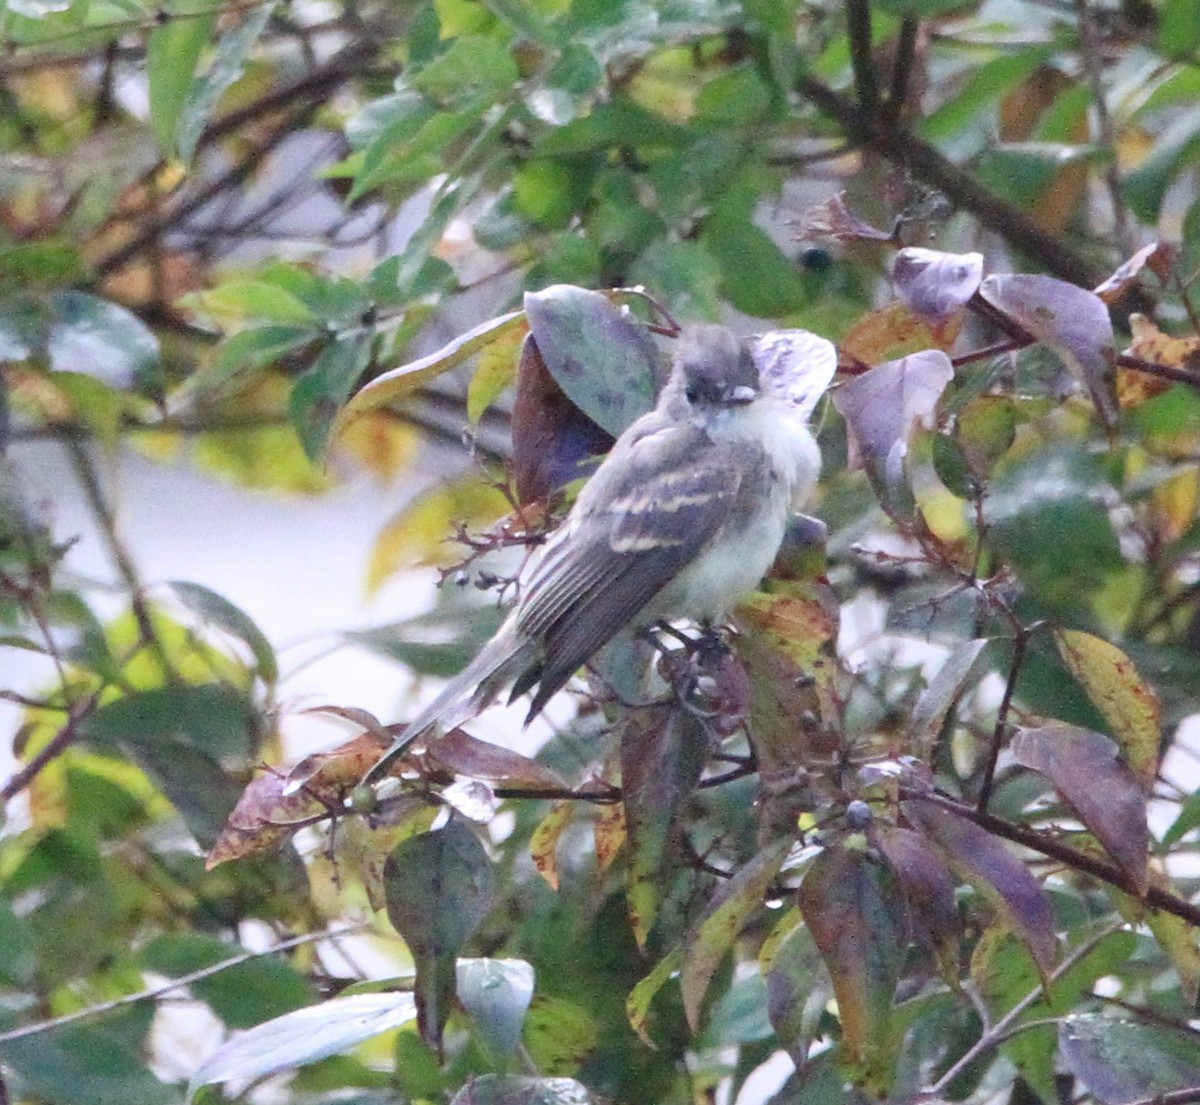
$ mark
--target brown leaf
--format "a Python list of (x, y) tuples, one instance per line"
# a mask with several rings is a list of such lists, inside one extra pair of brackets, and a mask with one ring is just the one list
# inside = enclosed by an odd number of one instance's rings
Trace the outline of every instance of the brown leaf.
[(517, 383), (512, 418), (514, 476), (519, 500), (523, 504), (545, 499), (554, 491), (583, 474), (583, 463), (590, 458), (607, 452), (615, 439), (574, 405), (551, 375), (531, 333), (523, 344), (517, 372)]
[(1118, 754), (1117, 746), (1104, 735), (1061, 722), (1043, 727), (1020, 729), (1012, 741), (1011, 752), (1018, 763), (1045, 776), (1119, 865), (1130, 876), (1139, 895), (1144, 897), (1149, 887), (1148, 851), (1149, 845), (1145, 794), (1136, 776)]
[(833, 396), (833, 403), (846, 420), (849, 437), (850, 466), (864, 466), (884, 508), (907, 515), (912, 511), (912, 493), (907, 483), (906, 462), (910, 442), (918, 427), (934, 428), (937, 402), (955, 373), (948, 357), (938, 350), (928, 349), (882, 365), (845, 383)]
[(1094, 293), (1110, 305), (1120, 300), (1133, 284), (1144, 267), (1149, 267), (1164, 286), (1171, 279), (1179, 254), (1179, 247), (1173, 243), (1156, 241), (1140, 249), (1112, 274), (1093, 289)]
[(535, 790), (567, 790), (567, 783), (557, 773), (530, 758), (500, 746), (474, 738), (462, 729), (453, 729), (429, 743), (424, 756), (452, 773), (488, 781), (501, 787)]
[[(1135, 313), (1128, 316), (1133, 342), (1124, 352), (1129, 356), (1152, 363), (1194, 372), (1200, 375), (1200, 336), (1177, 337), (1164, 333), (1145, 315)], [(1122, 367), (1119, 371), (1118, 394), (1122, 407), (1132, 407), (1168, 390), (1174, 383), (1167, 379), (1134, 369)]]
[(851, 210), (845, 202), (844, 193), (839, 193), (823, 204), (810, 207), (797, 222), (795, 238), (799, 239), (825, 237), (841, 241), (869, 240), (891, 242), (894, 236), (867, 223)]
[(226, 861), (277, 850), (301, 827), (330, 807), (337, 798), (332, 791), (308, 786), (285, 795), (286, 778), (274, 770), (264, 770), (255, 776), (246, 787), (206, 859), (206, 869), (211, 869)]
[(925, 350), (936, 349), (947, 351), (954, 345), (961, 331), (962, 318), (954, 315), (942, 324), (935, 324), (920, 316), (902, 302), (893, 301), (860, 317), (845, 334), (839, 346), (842, 360), (868, 365), (876, 365)]

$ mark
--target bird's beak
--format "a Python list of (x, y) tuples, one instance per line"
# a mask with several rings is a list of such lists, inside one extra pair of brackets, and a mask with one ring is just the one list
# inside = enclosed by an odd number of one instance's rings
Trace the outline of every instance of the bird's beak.
[(757, 389), (747, 385), (739, 385), (726, 391), (725, 396), (725, 401), (730, 404), (735, 405), (744, 405), (749, 403), (756, 399), (758, 394)]

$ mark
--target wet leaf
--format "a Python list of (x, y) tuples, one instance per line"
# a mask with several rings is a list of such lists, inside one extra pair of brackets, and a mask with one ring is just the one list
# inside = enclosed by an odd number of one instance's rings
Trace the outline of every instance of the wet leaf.
[(502, 1060), (514, 1055), (520, 1043), (525, 1019), (534, 991), (534, 969), (528, 962), (517, 959), (458, 959), (456, 970), (456, 987), (457, 997), (474, 1022), (475, 1031)]
[(886, 1091), (892, 1059), (897, 1043), (892, 1028), (892, 1002), (908, 942), (907, 908), (899, 881), (892, 869), (861, 850), (841, 846), (824, 850), (809, 867), (799, 889), (799, 908), (831, 976), (842, 1026), (842, 1045), (849, 1061), (857, 1068), (857, 1079), (879, 1092)]
[(937, 402), (953, 375), (953, 368), (948, 358), (938, 350), (928, 350), (879, 366), (846, 382), (833, 396), (834, 404), (846, 420), (850, 438), (850, 465), (864, 466), (884, 508), (907, 515), (912, 511), (912, 493), (907, 483), (906, 462), (910, 441), (918, 427), (933, 428)]
[(837, 349), (831, 341), (805, 330), (790, 329), (769, 331), (754, 338), (750, 346), (753, 357), (759, 369), (761, 385), (765, 393), (783, 398), (793, 405), (797, 418), (807, 420), (826, 391), (837, 368)]
[(954, 254), (910, 246), (898, 252), (893, 263), (892, 284), (899, 299), (915, 314), (936, 324), (943, 324), (964, 307), (978, 289), (982, 278), (984, 258), (980, 253)]
[(454, 1097), (449, 1105), (593, 1105), (593, 1099), (584, 1085), (570, 1078), (537, 1078), (486, 1074), (472, 1078)]
[(661, 377), (659, 352), (648, 330), (604, 295), (575, 286), (560, 284), (526, 295), (524, 304), (531, 330), (547, 370), (572, 403), (606, 432), (616, 437), (635, 420), (653, 407)]
[(519, 501), (526, 505), (547, 498), (561, 487), (587, 473), (590, 460), (608, 451), (615, 439), (571, 401), (546, 367), (537, 343), (531, 334), (523, 343), (517, 373), (517, 384), (512, 415), (513, 471)]
[(833, 995), (832, 981), (809, 928), (800, 922), (779, 943), (766, 976), (768, 992), (768, 1014), (779, 1041), (799, 1068), (803, 1066), (812, 1042), (820, 1033), (820, 1022)]
[(908, 904), (908, 914), (915, 938), (932, 950), (940, 973), (949, 986), (958, 989), (960, 973), (960, 944), (962, 929), (956, 898), (954, 881), (943, 855), (921, 834), (898, 826), (889, 826), (878, 832), (878, 845), (898, 877)]
[(558, 844), (573, 815), (573, 802), (561, 800), (553, 803), (549, 811), (535, 828), (529, 843), (530, 856), (538, 872), (553, 890), (559, 889), (559, 870), (557, 856)]
[(1116, 357), (1111, 319), (1103, 301), (1092, 292), (1043, 274), (990, 275), (981, 284), (980, 293), (987, 301), (1013, 319), (1034, 338), (1055, 350), (1074, 374), (1086, 387), (1105, 427), (1111, 432), (1119, 422), (1116, 395)]
[(433, 353), (385, 372), (371, 380), (355, 394), (340, 412), (332, 434), (334, 438), (352, 421), (361, 415), (403, 401), (430, 381), (461, 364), (493, 342), (499, 340), (511, 331), (524, 329), (526, 324), (524, 311), (515, 311), (486, 321), (468, 331)]
[(52, 370), (75, 373), (92, 377), (122, 391), (137, 388), (152, 391), (161, 386), (162, 366), (158, 340), (153, 333), (136, 315), (121, 306), (85, 292), (60, 290), (50, 296), (51, 318), (47, 342), (47, 354)]
[(639, 945), (644, 947), (657, 916), (672, 848), (681, 832), (680, 815), (701, 774), (707, 756), (709, 737), (700, 719), (671, 703), (648, 706), (626, 713), (620, 729), (621, 768), (626, 826), (630, 850), (626, 898), (631, 924)]
[(235, 1080), (242, 1084), (248, 1084), (259, 1078), (345, 1052), (359, 1043), (409, 1022), (417, 1016), (413, 995), (406, 993), (380, 993), (338, 997), (285, 1015), (234, 1036), (199, 1066), (189, 1082), (188, 1101), (204, 1085)]
[(1044, 890), (1025, 865), (1010, 852), (1003, 842), (972, 822), (928, 801), (914, 799), (901, 804), (906, 819), (935, 843), (945, 854), (953, 870), (982, 894), (999, 912), (1010, 928), (1028, 946), (1045, 986), (1058, 958), (1058, 944), (1053, 913)]
[(1019, 730), (1010, 746), (1016, 762), (1047, 777), (1134, 884), (1139, 895), (1145, 897), (1149, 884), (1148, 857), (1149, 840), (1145, 794), (1136, 776), (1119, 756), (1117, 748), (1110, 739), (1098, 733), (1062, 723)]
[(1097, 1014), (1081, 1014), (1065, 1018), (1059, 1025), (1059, 1042), (1062, 1055), (1071, 1071), (1094, 1097), (1105, 1105), (1122, 1105), (1200, 1086), (1200, 1035), (1185, 1028), (1161, 1023), (1147, 1023), (1127, 1018)]
[(1142, 677), (1128, 656), (1115, 646), (1094, 635), (1075, 630), (1060, 629), (1055, 631), (1055, 640), (1065, 663), (1108, 723), (1125, 759), (1148, 795), (1157, 772), (1161, 731), (1161, 706), (1156, 692)]
[(396, 847), (386, 860), (384, 877), (388, 916), (408, 946), (417, 968), (416, 996), (420, 1033), (429, 1045), (440, 1051), (442, 1034), (455, 986), (455, 963), (460, 950), (481, 923), (493, 902), (496, 878), (490, 860), (475, 834), (454, 818), (444, 828), (413, 836)]
[(791, 846), (791, 840), (783, 839), (770, 844), (737, 870), (715, 893), (705, 909), (705, 913), (686, 942), (680, 980), (686, 1017), (693, 1032), (698, 1029), (702, 1004), (713, 976), (738, 935), (756, 911), (762, 908), (768, 890), (775, 881)]

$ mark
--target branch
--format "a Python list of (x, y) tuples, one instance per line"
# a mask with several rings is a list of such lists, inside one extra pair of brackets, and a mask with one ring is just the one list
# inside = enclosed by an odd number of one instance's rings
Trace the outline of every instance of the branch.
[(840, 93), (810, 75), (802, 74), (797, 80), (797, 90), (838, 123), (852, 141), (910, 170), (917, 179), (945, 194), (955, 205), (973, 214), (979, 222), (1052, 273), (1081, 286), (1094, 287), (1106, 274), (1066, 246), (1060, 238), (1046, 232), (1022, 209), (997, 196), (966, 171), (953, 164), (934, 147), (907, 129), (891, 124), (881, 114), (864, 111)]
[(868, 0), (847, 0), (847, 17), (849, 45), (855, 85), (859, 107), (866, 112), (873, 112), (878, 109), (880, 98), (872, 55), (872, 38), (871, 19)]
[(261, 951), (240, 954), (172, 980), (164, 984), (79, 1010), (59, 1017), (0, 1033), (0, 1044), (44, 1033), (127, 1006), (154, 999), (249, 961), (327, 939), (331, 940), (368, 929), (366, 922), (333, 930), (302, 935), (278, 943)]
[[(934, 1095), (941, 1094), (965, 1070), (984, 1054), (1003, 1043), (1012, 1033), (1013, 1024), (1025, 1012), (1045, 996), (1045, 991), (1040, 984), (1030, 991), (1002, 1017), (991, 1026), (942, 1076), (928, 1091)], [(1050, 976), (1051, 984), (1062, 978), (1096, 948), (1100, 942), (1122, 927), (1121, 922), (1107, 926), (1084, 943), (1062, 961)]]
[[(952, 813), (971, 821), (995, 835), (1053, 859), (1076, 871), (1087, 874), (1139, 900), (1139, 891), (1128, 874), (1113, 864), (1073, 848), (1054, 838), (987, 813), (943, 795), (912, 789), (904, 791), (904, 797), (918, 798), (935, 803)], [(1152, 885), (1143, 899), (1147, 905), (1179, 917), (1200, 929), (1200, 907), (1168, 890)]]

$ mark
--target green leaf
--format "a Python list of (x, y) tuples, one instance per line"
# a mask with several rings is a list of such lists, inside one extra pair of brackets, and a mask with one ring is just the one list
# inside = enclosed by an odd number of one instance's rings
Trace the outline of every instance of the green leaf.
[(81, 722), (78, 728), (80, 738), (111, 747), (123, 745), (152, 747), (167, 742), (189, 744), (213, 756), (241, 763), (252, 753), (257, 737), (257, 721), (250, 702), (240, 691), (221, 683), (194, 686), (174, 686), (134, 693), (104, 705)]
[(697, 717), (670, 704), (655, 704), (624, 714), (620, 730), (620, 749), (626, 825), (630, 850), (626, 899), (631, 922), (638, 944), (644, 947), (656, 920), (667, 883), (666, 876), (673, 847), (679, 839), (681, 813), (699, 779), (707, 753), (708, 733)]
[(199, 1088), (205, 1085), (232, 1080), (248, 1083), (274, 1073), (343, 1053), (358, 1044), (409, 1022), (417, 1015), (413, 995), (405, 993), (381, 993), (339, 997), (285, 1015), (234, 1036), (201, 1064), (189, 1082), (188, 1101), (192, 1100)]
[(1153, 226), (1157, 223), (1167, 191), (1182, 170), (1200, 158), (1200, 124), (1193, 112), (1184, 111), (1157, 136), (1149, 155), (1141, 165), (1125, 175), (1122, 181), (1122, 191), (1131, 210), (1143, 223)]
[(212, 364), (207, 370), (201, 370), (192, 379), (192, 387), (200, 393), (219, 390), (236, 381), (240, 382), (254, 372), (277, 362), (290, 352), (300, 348), (313, 340), (320, 333), (314, 327), (277, 325), (253, 328), (236, 333), (222, 343)]
[(161, 384), (162, 367), (158, 340), (146, 325), (127, 309), (88, 293), (73, 291), (59, 291), (48, 297), (52, 314), (47, 341), (47, 352), (52, 370), (72, 372), (93, 377), (115, 388), (126, 390), (136, 387), (152, 391)]
[(951, 653), (913, 706), (910, 725), (910, 734), (916, 748), (930, 749), (951, 707), (963, 692), (976, 669), (976, 662), (988, 643), (988, 639), (975, 639), (962, 644)]
[(819, 1034), (819, 1026), (826, 1006), (833, 995), (832, 981), (809, 928), (802, 923), (797, 925), (779, 942), (767, 975), (768, 999), (768, 1014), (780, 1044), (786, 1049), (798, 1067), (803, 1065), (812, 1042)]
[(484, 0), (482, 4), (521, 35), (533, 42), (545, 47), (554, 47), (560, 43), (561, 35), (543, 15), (536, 5), (528, 0)]
[(527, 961), (512, 959), (477, 959), (461, 958), (456, 964), (456, 991), (458, 999), (473, 1020), (476, 1032), (502, 1061), (514, 1056), (521, 1041), (524, 1022), (534, 993), (534, 969)]
[(35, 1100), (54, 1105), (178, 1105), (178, 1089), (161, 1083), (147, 1067), (140, 1050), (154, 1009), (149, 1005), (139, 1010), (119, 1010), (109, 1014), (105, 1021), (84, 1025), (74, 1025), (3, 1043), (2, 1048), (6, 1080), (17, 1101)]
[(249, 51), (262, 33), (275, 8), (275, 0), (269, 0), (251, 8), (240, 24), (222, 34), (207, 73), (193, 81), (188, 97), (178, 115), (176, 130), (176, 154), (182, 162), (190, 162), (205, 128), (221, 97), (241, 76)]
[(166, 585), (188, 609), (212, 626), (233, 635), (248, 646), (255, 661), (259, 675), (268, 684), (274, 683), (278, 676), (278, 669), (273, 648), (267, 638), (250, 617), (222, 596), (199, 584), (174, 580)]
[(36, 945), (34, 933), (26, 921), (15, 913), (10, 902), (5, 898), (0, 898), (0, 981), (10, 986), (21, 987), (28, 985), (34, 977), (37, 966)]
[(217, 8), (207, 0), (177, 0), (160, 8), (162, 20), (151, 32), (147, 44), (146, 66), (148, 83), (151, 126), (160, 148), (166, 156), (174, 155), (179, 126), (202, 52), (216, 26)]
[[(316, 996), (311, 985), (284, 957), (263, 957), (246, 960), (201, 980), (189, 983), (189, 991), (206, 1004), (231, 1028), (247, 1028), (311, 1004)], [(245, 948), (199, 933), (179, 933), (159, 935), (140, 951), (140, 959), (147, 969), (170, 978), (188, 975), (244, 953)]]
[(416, 998), (421, 1037), (438, 1050), (455, 987), (457, 954), (482, 921), (492, 902), (495, 890), (495, 875), (489, 858), (473, 832), (454, 817), (444, 828), (414, 836), (400, 843), (388, 856), (384, 869), (384, 888), (389, 918), (407, 944), (417, 967)]
[(797, 310), (804, 304), (805, 294), (795, 267), (766, 233), (752, 222), (748, 208), (739, 195), (733, 202), (721, 200), (704, 224), (700, 241), (722, 269), (724, 294), (732, 305), (750, 315), (771, 318)]
[(1194, 60), (1192, 56), (1200, 43), (1200, 0), (1167, 0), (1160, 14), (1158, 28), (1159, 35), (1158, 40), (1159, 49), (1163, 54), (1183, 60)]
[(520, 73), (509, 49), (503, 44), (490, 37), (466, 35), (454, 39), (447, 50), (410, 78), (411, 85), (440, 103), (455, 104), (476, 96), (496, 100), (512, 90), (519, 79)]
[(698, 1028), (703, 999), (713, 976), (738, 935), (754, 913), (762, 908), (768, 890), (776, 879), (791, 846), (791, 841), (785, 838), (770, 844), (737, 870), (733, 877), (724, 883), (710, 901), (702, 918), (685, 944), (685, 954), (681, 974), (681, 985), (685, 1013), (693, 1032)]
[(1097, 457), (1072, 446), (1052, 446), (997, 466), (985, 507), (994, 552), (1014, 567), (1022, 583), (1052, 609), (1074, 611), (1124, 562), (1103, 496), (1110, 490)]
[(223, 283), (210, 290), (191, 294), (181, 298), (179, 302), (181, 306), (197, 310), (220, 320), (240, 322), (247, 319), (284, 324), (313, 323), (314, 317), (312, 309), (296, 295), (276, 283), (260, 280), (235, 280)]
[(373, 338), (369, 332), (359, 330), (334, 336), (326, 345), (313, 364), (294, 384), (289, 405), (289, 415), (308, 457), (314, 461), (322, 456), (332, 433), (335, 421), (353, 388), (370, 364)]
[(555, 285), (526, 295), (524, 304), (531, 331), (548, 370), (571, 402), (614, 437), (654, 405), (660, 361), (655, 344), (646, 329), (619, 309), (607, 296), (572, 285)]
[(568, 1075), (576, 1071), (597, 1046), (600, 1036), (599, 1026), (591, 1013), (582, 1006), (561, 998), (537, 996), (533, 1001), (525, 1022), (524, 1043), (537, 1069), (547, 1074), (559, 1076)]
[(1070, 1069), (1095, 1098), (1106, 1105), (1121, 1105), (1195, 1087), (1200, 1084), (1200, 1034), (1185, 1027), (1100, 1014), (1081, 1014), (1065, 1018), (1059, 1025), (1059, 1039), (1062, 1055)]

